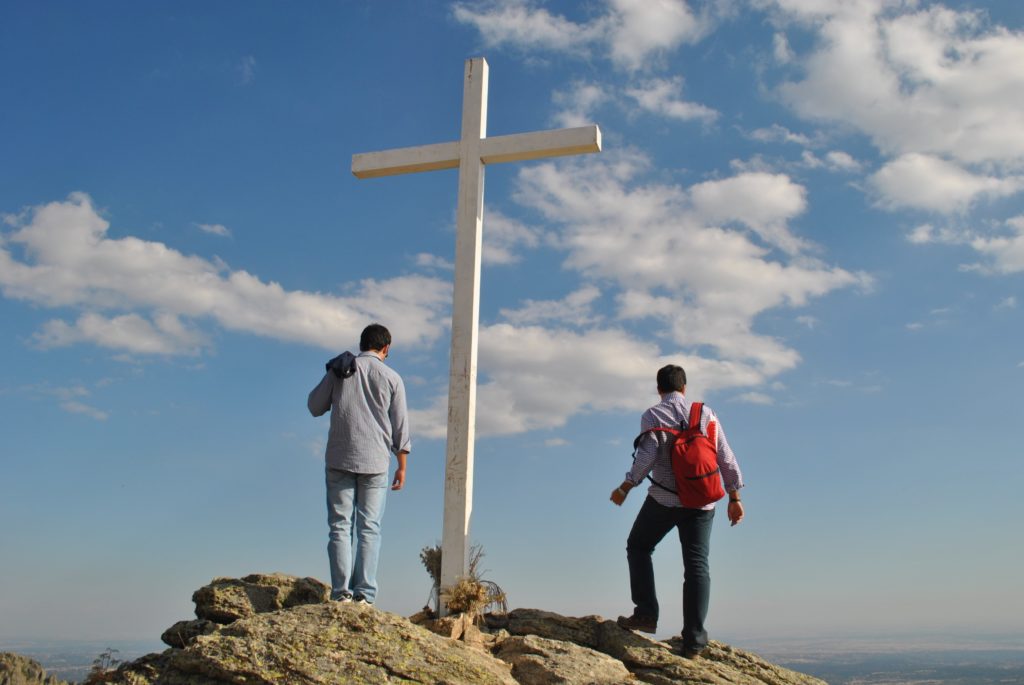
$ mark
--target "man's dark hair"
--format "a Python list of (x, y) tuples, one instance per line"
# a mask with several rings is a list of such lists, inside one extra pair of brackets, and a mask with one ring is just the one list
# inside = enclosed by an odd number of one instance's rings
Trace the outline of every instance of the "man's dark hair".
[(360, 351), (381, 350), (386, 346), (391, 344), (391, 335), (387, 328), (378, 323), (374, 323), (367, 326), (362, 332), (360, 339)]
[(666, 393), (676, 391), (682, 391), (686, 383), (686, 374), (684, 369), (677, 365), (666, 365), (657, 371), (657, 387), (659, 392)]

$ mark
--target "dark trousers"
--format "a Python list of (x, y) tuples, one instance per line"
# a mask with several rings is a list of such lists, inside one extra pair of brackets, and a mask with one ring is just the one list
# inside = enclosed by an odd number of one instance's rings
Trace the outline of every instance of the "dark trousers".
[(685, 647), (703, 647), (707, 645), (707, 633), (704, 626), (710, 600), (710, 577), (708, 559), (714, 511), (664, 506), (648, 496), (639, 512), (627, 540), (627, 558), (629, 567), (631, 592), (636, 615), (658, 619), (659, 607), (656, 595), (652, 556), (655, 547), (673, 527), (677, 528), (681, 545), (684, 566), (683, 603), (684, 626), (682, 636)]

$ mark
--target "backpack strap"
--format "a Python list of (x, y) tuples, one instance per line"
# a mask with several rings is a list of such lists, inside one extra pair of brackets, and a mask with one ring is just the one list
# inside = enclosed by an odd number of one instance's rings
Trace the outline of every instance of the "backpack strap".
[[(633, 452), (632, 456), (634, 463), (641, 440), (647, 435), (657, 432), (664, 432), (676, 437), (679, 435), (680, 431), (674, 428), (657, 426), (643, 431), (636, 437), (633, 443)], [(674, 494), (677, 494), (678, 491), (667, 486), (653, 479), (650, 473), (645, 478), (655, 485), (662, 489)]]
[[(704, 406), (703, 403), (696, 402), (691, 404), (691, 408), (689, 428), (699, 430)], [(713, 420), (709, 420), (707, 430), (704, 434), (713, 444), (717, 446), (717, 423)]]
[(691, 406), (689, 424), (689, 428), (691, 429), (700, 427), (703, 407), (703, 403), (699, 402), (693, 402)]

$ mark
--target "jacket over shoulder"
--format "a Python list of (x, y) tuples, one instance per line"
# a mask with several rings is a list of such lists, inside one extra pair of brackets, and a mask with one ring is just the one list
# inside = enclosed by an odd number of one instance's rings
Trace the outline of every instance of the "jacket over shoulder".
[(355, 362), (356, 356), (347, 351), (325, 362), (325, 376), (321, 381), (310, 393), (307, 400), (307, 406), (312, 416), (318, 417), (330, 410), (334, 381), (340, 381), (353, 375), (356, 369)]

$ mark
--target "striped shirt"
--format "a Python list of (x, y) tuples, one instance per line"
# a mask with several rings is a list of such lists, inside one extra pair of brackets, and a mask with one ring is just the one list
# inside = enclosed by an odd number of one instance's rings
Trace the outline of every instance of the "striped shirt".
[(362, 352), (355, 360), (355, 371), (353, 375), (342, 379), (329, 370), (318, 385), (309, 395), (308, 407), (313, 416), (320, 416), (331, 410), (330, 426), (325, 458), (328, 467), (356, 473), (381, 473), (389, 471), (390, 454), (411, 450), (404, 384), (399, 374), (389, 367), (374, 352)]
[[(637, 486), (649, 475), (658, 483), (671, 487), (675, 486), (675, 479), (670, 460), (672, 435), (664, 432), (656, 432), (645, 435), (638, 446), (633, 466), (626, 475), (626, 480)], [(645, 411), (641, 419), (641, 432), (656, 427), (679, 428), (680, 424), (689, 422), (690, 403), (681, 392), (673, 392), (665, 395), (660, 403)], [(729, 445), (722, 427), (714, 413), (709, 407), (704, 406), (701, 415), (701, 430), (707, 435), (709, 422), (716, 421), (716, 432), (717, 460), (726, 491), (730, 492), (743, 487), (742, 476), (738, 463)], [(652, 482), (647, 493), (661, 505), (673, 507), (682, 507), (677, 494)], [(713, 503), (701, 508), (714, 509)]]

